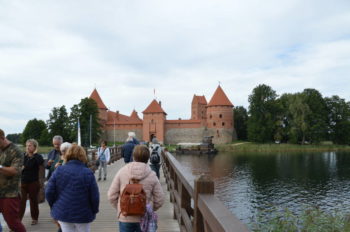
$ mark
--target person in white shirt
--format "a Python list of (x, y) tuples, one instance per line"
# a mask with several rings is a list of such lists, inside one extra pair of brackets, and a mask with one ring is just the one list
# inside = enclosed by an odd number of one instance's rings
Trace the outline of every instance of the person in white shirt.
[(101, 143), (101, 147), (99, 148), (98, 149), (98, 158), (100, 162), (99, 168), (98, 181), (102, 180), (101, 179), (102, 173), (102, 169), (104, 173), (104, 180), (106, 180), (107, 176), (107, 164), (109, 163), (110, 159), (110, 151), (108, 147), (107, 148), (107, 143), (106, 141), (102, 141)]

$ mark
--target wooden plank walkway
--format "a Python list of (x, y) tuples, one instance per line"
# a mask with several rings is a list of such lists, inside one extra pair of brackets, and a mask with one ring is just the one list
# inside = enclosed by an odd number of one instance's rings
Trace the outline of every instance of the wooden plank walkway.
[[(91, 227), (91, 231), (105, 232), (118, 231), (117, 215), (116, 210), (112, 207), (107, 199), (107, 192), (112, 180), (117, 172), (124, 164), (124, 163), (121, 159), (113, 164), (108, 166), (108, 171), (107, 180), (98, 182), (100, 194), (100, 210), (96, 217), (95, 221), (92, 222)], [(164, 191), (165, 195), (165, 202), (163, 206), (157, 211), (159, 217), (158, 224), (158, 232), (175, 232), (180, 231), (179, 226), (177, 220), (173, 219), (173, 206), (170, 202), (170, 198), (169, 193), (167, 190), (166, 183), (161, 169), (161, 177), (160, 181)], [(52, 219), (50, 216), (50, 210), (48, 205), (46, 202), (39, 205), (40, 214), (39, 217), (39, 223), (35, 226), (30, 225), (31, 221), (29, 209), (29, 206), (27, 206), (26, 213), (23, 219), (23, 222), (28, 232), (50, 232), (57, 231), (57, 226), (53, 224)], [(97, 178), (98, 173), (96, 170), (95, 175)], [(5, 227), (4, 232), (8, 231)]]

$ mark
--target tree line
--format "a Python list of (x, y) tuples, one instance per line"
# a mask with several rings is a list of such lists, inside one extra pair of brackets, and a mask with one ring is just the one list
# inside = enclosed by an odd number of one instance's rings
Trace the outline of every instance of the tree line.
[(16, 143), (25, 143), (26, 140), (32, 138), (37, 139), (40, 145), (51, 145), (53, 136), (57, 135), (61, 135), (65, 141), (72, 142), (77, 142), (78, 130), (78, 118), (80, 123), (81, 139), (82, 146), (88, 146), (90, 143), (90, 117), (91, 119), (91, 142), (95, 144), (100, 140), (101, 131), (98, 116), (99, 113), (97, 103), (92, 99), (88, 98), (84, 98), (77, 104), (73, 105), (69, 115), (65, 105), (54, 107), (49, 115), (49, 118), (46, 122), (42, 120), (34, 118), (34, 119), (28, 121), (22, 133), (20, 134), (8, 134), (6, 138)]
[(252, 94), (248, 97), (249, 105), (248, 110), (241, 106), (235, 107), (234, 112), (234, 123), (238, 139), (261, 143), (276, 142), (298, 144), (305, 144), (310, 143), (317, 144), (323, 141), (331, 141), (335, 144), (350, 144), (350, 102), (346, 102), (346, 100), (336, 95), (331, 97), (323, 97), (318, 90), (309, 88), (297, 93), (286, 93), (280, 96), (268, 85), (262, 84), (253, 89)]

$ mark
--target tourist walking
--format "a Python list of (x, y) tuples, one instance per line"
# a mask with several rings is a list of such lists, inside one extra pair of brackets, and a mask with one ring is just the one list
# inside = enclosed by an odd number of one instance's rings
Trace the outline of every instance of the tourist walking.
[(139, 145), (141, 143), (136, 139), (136, 135), (135, 132), (128, 132), (128, 137), (131, 137), (133, 139), (133, 143), (136, 145)]
[(54, 148), (48, 154), (47, 162), (46, 165), (46, 169), (48, 169), (49, 170), (47, 178), (48, 181), (49, 179), (54, 171), (55, 171), (55, 166), (57, 162), (59, 162), (61, 154), (60, 151), (60, 147), (63, 142), (63, 140), (62, 136), (59, 135), (55, 135), (57, 136), (54, 136), (52, 141)]
[(152, 143), (150, 146), (150, 167), (156, 174), (159, 180), (160, 177), (160, 173), (159, 172), (161, 164), (161, 157), (162, 149), (157, 139), (155, 137), (152, 139)]
[(38, 222), (39, 213), (38, 200), (38, 194), (40, 189), (39, 178), (39, 170), (40, 166), (44, 163), (43, 157), (38, 153), (38, 142), (34, 139), (30, 139), (26, 141), (26, 151), (24, 155), (23, 167), (21, 181), (21, 194), (20, 217), (22, 221), (25, 212), (27, 200), (29, 196), (30, 206), (30, 211), (32, 220), (31, 225), (36, 225)]
[(102, 173), (102, 169), (104, 173), (104, 180), (106, 180), (107, 174), (107, 164), (109, 163), (110, 159), (110, 150), (107, 146), (107, 142), (106, 141), (102, 141), (101, 143), (101, 147), (99, 148), (98, 149), (99, 168), (98, 177), (98, 181), (102, 180), (101, 179)]
[(75, 144), (70, 147), (65, 155), (66, 165), (59, 166), (50, 178), (46, 187), (46, 198), (51, 209), (51, 216), (58, 221), (63, 232), (73, 231), (86, 232), (90, 231), (90, 224), (95, 218), (99, 210), (99, 190), (93, 172), (84, 165), (87, 163), (87, 156), (85, 150), (80, 146)]
[(20, 204), (20, 199), (19, 194), (20, 190), (19, 186), (21, 177), (21, 173), (23, 162), (23, 154), (17, 146), (8, 140), (6, 139), (4, 131), (0, 129), (0, 213), (2, 213), (5, 220), (8, 226), (12, 231), (21, 232), (27, 231), (21, 222), (19, 214)]
[(108, 191), (108, 198), (113, 207), (117, 208), (117, 219), (119, 222), (119, 226), (120, 232), (137, 232), (141, 231), (140, 224), (141, 216), (125, 216), (121, 213), (120, 200), (121, 194), (126, 186), (128, 184), (134, 180), (138, 180), (139, 183), (143, 185), (143, 189), (146, 194), (146, 202), (151, 204), (153, 206), (153, 210), (159, 209), (162, 205), (164, 201), (164, 194), (162, 188), (158, 179), (155, 174), (150, 168), (148, 164), (147, 165), (150, 155), (149, 148), (143, 145), (138, 145), (134, 147), (133, 156), (134, 162), (129, 163), (120, 169), (114, 178)]
[(124, 162), (127, 163), (132, 162), (133, 160), (132, 154), (134, 149), (135, 145), (133, 138), (134, 137), (129, 136), (126, 141), (126, 142), (122, 147), (121, 151), (121, 155), (124, 159)]

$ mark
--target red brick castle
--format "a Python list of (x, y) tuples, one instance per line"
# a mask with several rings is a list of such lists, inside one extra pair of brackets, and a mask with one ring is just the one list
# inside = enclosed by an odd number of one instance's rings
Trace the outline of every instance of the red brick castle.
[(130, 116), (117, 112), (109, 111), (95, 88), (89, 97), (96, 101), (99, 109), (99, 116), (103, 129), (103, 138), (109, 141), (125, 141), (129, 131), (135, 132), (136, 136), (139, 140), (150, 141), (155, 135), (161, 143), (172, 144), (176, 144), (180, 142), (201, 142), (204, 136), (213, 136), (213, 143), (217, 144), (230, 142), (236, 138), (233, 119), (233, 105), (219, 85), (208, 104), (205, 96), (198, 96), (194, 95), (192, 102), (191, 113), (191, 119), (181, 120), (167, 120), (166, 113), (163, 109), (160, 101), (153, 100), (143, 112), (143, 119), (140, 118), (134, 109)]

